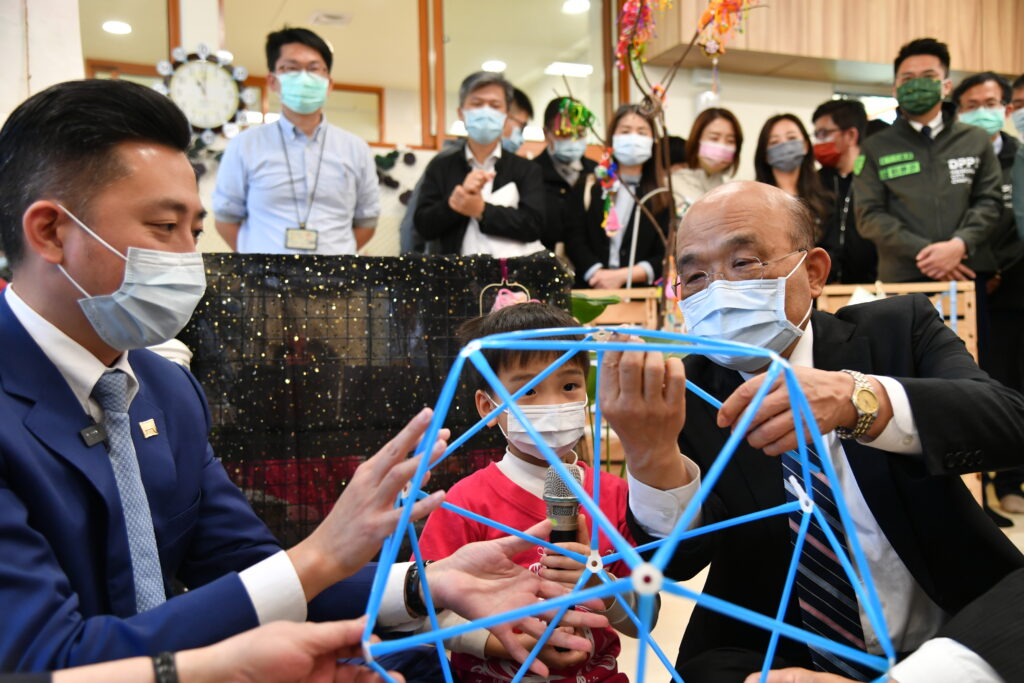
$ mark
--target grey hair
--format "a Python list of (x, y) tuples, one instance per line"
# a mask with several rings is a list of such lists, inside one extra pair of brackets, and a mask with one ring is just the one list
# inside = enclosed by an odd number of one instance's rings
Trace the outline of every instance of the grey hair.
[(787, 209), (790, 219), (789, 233), (794, 249), (812, 249), (815, 245), (815, 220), (814, 215), (809, 206), (800, 197), (787, 197)]
[(471, 93), (483, 87), (490, 85), (499, 85), (503, 90), (505, 94), (506, 108), (510, 107), (513, 99), (513, 86), (500, 73), (485, 71), (478, 71), (468, 76), (462, 81), (459, 91), (459, 105), (462, 106)]

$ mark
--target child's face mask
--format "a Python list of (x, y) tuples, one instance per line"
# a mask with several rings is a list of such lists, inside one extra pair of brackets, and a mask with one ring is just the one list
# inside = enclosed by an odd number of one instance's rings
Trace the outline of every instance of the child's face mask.
[[(583, 436), (586, 423), (586, 400), (567, 403), (546, 405), (519, 405), (521, 410), (546, 443), (560, 458), (570, 451)], [(524, 453), (543, 460), (544, 456), (524, 427), (512, 413), (508, 412), (508, 429), (502, 429), (509, 443)], [(489, 395), (488, 398), (495, 407), (500, 403)]]

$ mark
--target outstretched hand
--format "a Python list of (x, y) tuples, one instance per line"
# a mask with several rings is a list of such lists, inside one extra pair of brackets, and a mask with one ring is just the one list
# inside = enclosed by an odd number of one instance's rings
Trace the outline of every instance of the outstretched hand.
[[(435, 606), (450, 609), (466, 619), (474, 620), (534, 604), (540, 599), (560, 597), (571, 591), (557, 583), (539, 577), (510, 559), (516, 555), (535, 547), (533, 542), (510, 536), (504, 538), (465, 545), (450, 556), (427, 566), (427, 576)], [(529, 653), (515, 633), (517, 629), (535, 638), (540, 637), (557, 610), (549, 610), (537, 616), (527, 617), (493, 626), (489, 629), (515, 661), (524, 662)], [(602, 628), (610, 625), (605, 617), (588, 611), (568, 610), (559, 625), (578, 627)], [(588, 640), (564, 630), (555, 630), (547, 643), (571, 650), (589, 652), (592, 646)], [(551, 531), (551, 523), (545, 520), (524, 532), (537, 538), (547, 538)], [(536, 659), (529, 669), (541, 676), (548, 676), (548, 666)], [(602, 600), (595, 599), (580, 604), (591, 609), (603, 610)]]

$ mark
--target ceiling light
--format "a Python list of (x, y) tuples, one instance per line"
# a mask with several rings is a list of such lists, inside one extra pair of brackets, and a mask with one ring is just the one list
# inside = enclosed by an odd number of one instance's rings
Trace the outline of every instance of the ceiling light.
[(103, 30), (112, 34), (123, 35), (131, 33), (132, 29), (131, 25), (125, 22), (116, 20), (110, 20), (103, 23), (102, 26)]
[(587, 77), (593, 73), (593, 66), (586, 64), (563, 62), (553, 62), (545, 68), (545, 74), (549, 75), (573, 77)]
[(562, 13), (570, 15), (575, 14), (579, 14), (587, 12), (590, 8), (590, 4), (589, 0), (565, 0), (561, 8)]
[(504, 72), (507, 66), (506, 62), (499, 60), (486, 60), (481, 66), (482, 70), (492, 72)]

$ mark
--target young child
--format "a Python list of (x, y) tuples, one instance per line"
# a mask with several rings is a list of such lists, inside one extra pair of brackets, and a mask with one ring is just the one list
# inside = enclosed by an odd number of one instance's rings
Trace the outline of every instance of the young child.
[[(503, 459), (457, 482), (448, 492), (445, 501), (523, 531), (547, 517), (542, 495), (548, 464), (515, 418), (504, 411), (488, 425), (498, 425), (509, 442)], [(593, 473), (572, 450), (583, 434), (586, 421), (586, 380), (590, 365), (588, 352), (580, 352), (517, 401), (564, 462), (577, 464), (582, 470), (584, 489), (593, 496)], [(616, 659), (620, 651), (619, 637), (613, 627), (580, 633), (592, 642), (592, 652), (564, 651), (545, 645), (539, 656), (552, 670), (548, 680), (527, 673), (525, 681), (564, 681), (568, 683), (626, 683), (629, 679), (617, 669)], [(510, 681), (520, 667), (489, 632), (480, 629), (448, 641), (453, 667), (463, 683), (494, 683)], [(525, 303), (509, 306), (463, 324), (458, 331), (460, 341), (466, 342), (493, 334), (534, 329), (580, 326), (571, 316), (556, 307), (541, 303)], [(419, 541), (424, 560), (442, 559), (467, 543), (505, 536), (503, 532), (440, 508), (429, 517)], [(514, 393), (550, 365), (562, 352), (550, 351), (486, 349), (482, 352), (508, 392)], [(512, 559), (548, 578), (574, 587), (584, 568), (583, 564), (539, 546)], [(626, 539), (633, 542), (626, 523), (627, 483), (614, 475), (601, 474), (599, 506)], [(501, 401), (476, 369), (476, 408), (482, 418)], [(616, 597), (605, 600), (609, 622), (622, 632), (635, 637), (636, 630)], [(590, 520), (581, 505), (578, 543), (558, 544), (588, 556)], [(625, 563), (617, 562), (604, 567), (612, 576), (625, 576), (629, 573)], [(615, 550), (602, 531), (598, 550), (603, 556)], [(522, 633), (523, 645), (531, 650), (536, 640)], [(579, 340), (578, 335), (557, 338)], [(627, 600), (635, 612), (635, 601)], [(537, 425), (543, 419), (546, 428)]]

